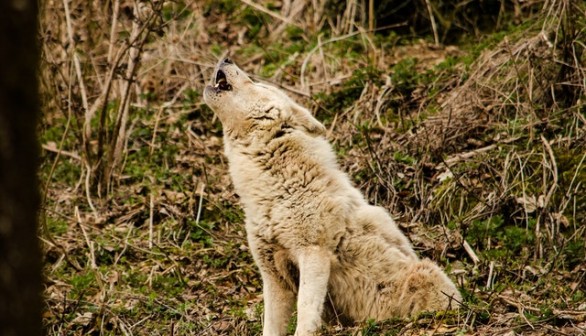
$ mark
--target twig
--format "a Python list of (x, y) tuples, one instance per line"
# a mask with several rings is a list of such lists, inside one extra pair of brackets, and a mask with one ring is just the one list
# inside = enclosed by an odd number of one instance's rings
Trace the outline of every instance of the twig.
[(129, 229), (124, 241), (124, 246), (122, 250), (116, 257), (113, 264), (114, 266), (118, 263), (120, 259), (125, 253), (129, 245), (128, 240), (133, 230), (134, 225), (133, 224), (129, 224), (128, 227)]
[[(308, 52), (306, 57), (303, 62), (301, 68), (300, 77), (301, 85), (301, 89), (304, 90), (306, 86), (305, 81), (305, 71), (312, 54), (319, 50), (323, 46), (330, 43), (339, 41), (344, 40), (365, 32), (363, 31), (357, 31), (344, 35), (335, 37), (328, 40), (322, 43), (318, 43), (313, 49)], [(404, 22), (402, 23), (394, 24), (374, 29), (372, 32), (374, 32), (403, 26), (408, 23)], [(370, 30), (365, 33), (371, 32)], [(309, 95), (309, 92), (305, 93)]]
[(73, 37), (73, 31), (71, 21), (71, 16), (69, 7), (68, 0), (63, 0), (66, 22), (68, 37), (70, 45), (73, 50), (73, 59), (74, 65), (76, 72), (77, 78), (80, 86), (80, 90), (82, 97), (82, 102), (85, 114), (87, 114), (89, 110), (88, 106), (88, 101), (87, 94), (82, 76), (80, 63), (79, 58), (75, 49), (75, 41)]
[(97, 211), (91, 199), (90, 186), (91, 168), (87, 162), (85, 164), (86, 170), (85, 189), (87, 201), (93, 213), (96, 222), (98, 222), (98, 216)]
[(553, 178), (553, 184), (550, 188), (545, 198), (543, 208), (547, 207), (552, 196), (558, 186), (558, 172), (557, 165), (553, 151), (548, 141), (541, 134), (541, 139), (548, 154), (550, 159), (551, 165), (552, 165), (551, 170)]
[[(94, 102), (91, 109), (90, 115), (93, 116), (100, 106), (100, 119), (98, 131), (98, 141), (97, 158), (100, 164), (104, 164), (102, 158), (104, 150), (106, 122), (108, 114), (107, 112), (109, 96), (111, 92), (115, 74), (126, 50), (118, 50), (114, 64), (111, 64), (109, 74), (105, 84), (105, 86), (100, 95)], [(87, 124), (84, 131), (85, 141), (88, 142), (91, 136), (91, 128), (89, 124)], [(88, 156), (90, 154), (88, 149)]]
[(440, 45), (438, 34), (437, 27), (435, 20), (435, 16), (434, 18), (433, 12), (430, 1), (429, 0), (425, 0), (430, 19), (434, 36), (435, 46), (437, 47), (441, 46)]
[(474, 264), (478, 264), (480, 262), (480, 258), (477, 255), (473, 249), (466, 240), (464, 240), (463, 245), (464, 248), (467, 253), (474, 263)]
[(51, 245), (58, 249), (61, 253), (61, 257), (65, 259), (69, 265), (71, 265), (75, 270), (79, 272), (83, 270), (83, 268), (81, 267), (77, 261), (75, 261), (69, 257), (69, 252), (60, 244), (55, 241), (52, 237), (52, 236), (47, 234), (45, 237), (38, 237), (45, 243)]
[(358, 5), (356, 0), (349, 0), (347, 1), (346, 2), (346, 8), (343, 15), (342, 27), (342, 31), (345, 32), (352, 32), (355, 25), (355, 21), (354, 20), (356, 16), (356, 13)]
[(114, 317), (118, 320), (120, 327), (121, 331), (123, 332), (124, 336), (131, 336), (133, 335), (131, 331), (130, 331), (128, 327), (118, 316), (114, 315)]
[[(118, 114), (112, 138), (110, 144), (111, 147), (108, 156), (102, 171), (103, 183), (105, 183), (106, 191), (109, 191), (111, 177), (114, 170), (120, 162), (123, 149), (127, 139), (126, 136), (127, 132), (126, 127), (128, 121), (129, 109), (130, 90), (138, 67), (139, 57), (143, 47), (146, 42), (150, 32), (150, 25), (156, 16), (156, 12), (154, 10), (145, 21), (140, 26), (138, 21), (133, 21), (131, 36), (130, 40), (133, 42), (129, 44), (129, 53), (128, 64), (126, 70), (126, 82), (121, 90), (122, 98), (121, 104), (118, 110)], [(134, 15), (138, 17), (139, 13), (138, 4), (135, 3), (134, 10)]]
[(390, 84), (391, 83), (387, 83), (390, 85), (385, 84), (379, 94), (376, 100), (375, 108), (374, 109), (374, 113), (376, 117), (377, 122), (379, 126), (380, 127), (384, 129), (385, 125), (383, 123), (381, 119), (381, 111), (383, 107), (384, 104), (387, 104), (387, 101), (386, 96), (393, 91), (393, 89)]
[(374, 13), (374, 0), (369, 0), (368, 4), (369, 18), (368, 17), (369, 22), (368, 27), (369, 25), (369, 31), (373, 31), (374, 29), (375, 14)]
[[(151, 314), (143, 318), (137, 322), (132, 325), (129, 329), (131, 330), (135, 328), (137, 326), (152, 318), (155, 314)], [(162, 305), (164, 304), (158, 303)], [(166, 307), (168, 307), (167, 305)]]
[(331, 138), (331, 136), (333, 132), (333, 130), (337, 122), (338, 116), (340, 114), (336, 113), (328, 130), (326, 134), (326, 138)]
[(456, 154), (448, 158), (443, 162), (442, 163), (448, 164), (450, 165), (454, 163), (466, 160), (481, 153), (487, 152), (495, 148), (496, 148), (496, 144), (492, 144), (487, 146), (473, 150), (469, 152)]
[(199, 196), (199, 200), (197, 213), (196, 218), (196, 225), (199, 226), (200, 218), (202, 210), (203, 199), (203, 195), (205, 187), (206, 186), (203, 182), (201, 188), (200, 186)]
[(466, 160), (475, 156), (481, 153), (487, 152), (496, 148), (500, 144), (508, 144), (513, 142), (519, 139), (521, 137), (515, 137), (500, 141), (498, 144), (493, 144), (480, 148), (464, 153), (458, 153), (451, 156), (447, 158), (442, 162), (436, 166), (436, 170), (444, 167), (447, 165), (451, 165), (458, 162)]
[[(82, 159), (78, 154), (60, 149), (61, 148), (63, 144), (63, 138), (62, 141), (58, 149), (53, 143), (42, 144), (41, 147), (46, 150), (52, 152), (57, 153), (58, 156), (61, 155), (69, 157), (79, 161), (82, 161)], [(60, 157), (56, 157), (54, 164), (56, 163), (59, 158)], [(67, 123), (66, 129), (69, 127), (69, 123)], [(65, 131), (64, 135), (65, 133), (66, 135), (67, 131)]]
[(488, 290), (492, 289), (492, 285), (494, 281), (493, 279), (494, 273), (494, 267), (495, 263), (494, 261), (490, 261), (489, 268), (489, 273), (487, 278), (486, 289), (487, 290)]
[(149, 248), (152, 249), (153, 245), (153, 225), (154, 205), (154, 193), (152, 189), (150, 194), (149, 215)]
[[(541, 210), (536, 221), (535, 234), (535, 241), (536, 245), (535, 258), (543, 258), (543, 247), (541, 241), (541, 218), (544, 214), (551, 198), (558, 186), (558, 177), (557, 166), (553, 152), (549, 143), (542, 134), (540, 137), (543, 144), (549, 157), (551, 164), (550, 168), (553, 178), (553, 183), (546, 194), (542, 206), (540, 204)], [(544, 168), (543, 186), (545, 191), (546, 187), (546, 179), (545, 170)], [(547, 166), (547, 162), (545, 153), (543, 153), (543, 162), (544, 166)], [(553, 235), (554, 233), (552, 228), (552, 235), (551, 239), (554, 239)]]
[[(326, 58), (323, 48), (320, 46), (319, 48), (319, 52), (322, 64), (324, 74), (324, 78), (326, 82), (329, 82), (330, 78), (328, 71), (327, 65)], [(321, 42), (322, 34), (319, 34), (317, 38), (318, 40), (318, 45), (320, 45), (321, 45)]]
[(85, 229), (81, 224), (82, 222), (78, 206), (75, 206), (74, 211), (74, 213), (76, 217), (78, 226), (81, 228), (83, 235), (87, 245), (90, 252), (90, 265), (93, 270), (97, 269), (97, 265), (95, 259), (94, 245), (93, 241), (90, 241), (90, 240)]
[[(586, 153), (584, 154), (583, 154), (581, 159), (575, 171), (571, 181), (565, 194), (564, 198), (567, 198), (567, 200), (563, 202), (565, 204), (559, 209), (558, 213), (563, 213), (567, 207), (571, 198), (572, 190), (573, 187), (577, 177), (582, 168), (582, 164), (583, 165), (586, 158)], [(578, 182), (578, 186), (579, 184), (581, 182)]]
[(120, 0), (115, 0), (114, 3), (112, 17), (112, 22), (110, 32), (110, 39), (107, 57), (108, 64), (112, 65), (112, 57), (113, 47), (115, 43), (115, 39), (116, 27), (118, 19), (119, 9)]
[[(133, 83), (133, 79), (137, 66), (140, 50), (142, 43), (139, 43), (139, 47), (132, 45), (129, 51), (128, 60), (128, 65), (126, 71), (126, 80), (122, 89), (122, 102), (118, 111), (118, 119), (116, 124), (115, 135), (111, 144), (112, 146), (111, 151), (112, 155), (108, 159), (108, 163), (110, 167), (107, 172), (106, 180), (109, 182), (112, 171), (119, 161), (126, 135), (126, 130), (129, 112), (129, 107), (130, 89)], [(137, 20), (134, 20), (132, 24), (131, 40), (136, 40), (142, 31)], [(133, 11), (135, 17), (138, 17), (139, 13), (138, 5), (136, 2)]]
[(240, 0), (244, 3), (249, 6), (277, 19), (297, 27), (303, 29), (303, 27), (297, 23), (294, 22), (288, 18), (285, 17), (277, 13), (271, 11), (267, 9), (260, 5), (256, 4), (249, 0)]

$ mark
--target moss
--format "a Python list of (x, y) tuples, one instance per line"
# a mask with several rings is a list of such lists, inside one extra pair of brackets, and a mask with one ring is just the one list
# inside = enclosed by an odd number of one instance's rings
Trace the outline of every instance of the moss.
[(383, 82), (381, 76), (383, 71), (369, 65), (368, 67), (356, 69), (350, 78), (342, 83), (340, 89), (331, 94), (317, 93), (314, 98), (321, 108), (318, 114), (318, 118), (322, 120), (332, 118), (331, 111), (342, 111), (355, 102), (360, 96), (366, 83), (370, 82), (380, 86)]
[(72, 286), (72, 294), (79, 297), (86, 296), (91, 296), (97, 292), (95, 277), (95, 274), (89, 270), (85, 270), (75, 275), (70, 279), (70, 283)]
[(533, 244), (535, 239), (535, 221), (529, 221), (526, 227), (517, 227), (514, 222), (504, 219), (502, 215), (498, 215), (482, 220), (476, 220), (472, 222), (465, 235), (467, 241), (476, 246), (478, 250), (482, 251), (486, 254), (498, 259), (507, 257), (511, 255), (519, 255), (524, 246), (529, 246)]
[(188, 219), (187, 222), (191, 230), (190, 237), (192, 241), (201, 243), (205, 247), (209, 247), (213, 246), (213, 239), (210, 234), (211, 230), (213, 230), (215, 223), (204, 220), (200, 221), (199, 223), (192, 219)]
[(160, 274), (153, 277), (151, 286), (152, 290), (156, 293), (164, 293), (165, 296), (174, 297), (178, 296), (186, 289), (186, 285), (183, 281), (172, 274), (160, 275)]
[[(81, 174), (81, 169), (80, 165), (70, 159), (62, 158), (59, 162), (55, 167), (52, 178), (55, 181), (69, 185), (75, 185), (79, 181)], [(49, 173), (50, 166), (47, 164), (45, 172)]]
[(47, 227), (50, 233), (58, 236), (63, 234), (67, 232), (69, 228), (69, 227), (68, 223), (64, 220), (59, 218), (50, 217), (46, 217), (47, 223)]
[(568, 269), (573, 269), (577, 266), (581, 265), (586, 258), (586, 243), (583, 239), (579, 238), (575, 238), (568, 241), (565, 245), (563, 250), (567, 264)]
[(394, 152), (393, 157), (395, 161), (409, 165), (413, 165), (416, 164), (417, 160), (417, 159), (413, 157), (408, 154), (403, 153), (399, 151), (395, 151), (397, 152)]

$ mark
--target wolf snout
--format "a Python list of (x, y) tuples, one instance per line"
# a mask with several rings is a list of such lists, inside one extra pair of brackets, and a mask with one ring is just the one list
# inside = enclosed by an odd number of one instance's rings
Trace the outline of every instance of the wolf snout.
[(218, 69), (215, 76), (214, 87), (215, 88), (219, 89), (221, 91), (228, 91), (232, 90), (232, 86), (228, 83), (227, 79), (226, 74), (222, 69)]

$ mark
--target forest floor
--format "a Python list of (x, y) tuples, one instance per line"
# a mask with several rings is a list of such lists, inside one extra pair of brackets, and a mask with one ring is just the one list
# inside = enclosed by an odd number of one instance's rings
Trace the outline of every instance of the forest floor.
[[(355, 1), (348, 1), (340, 13), (328, 9), (326, 1), (241, 2), (225, 0), (192, 2), (132, 1), (89, 2), (74, 0), (42, 5), (41, 17), (43, 120), (39, 130), (44, 154), (40, 174), (44, 203), (40, 235), (45, 253), (45, 330), (48, 335), (259, 335), (262, 328), (262, 283), (247, 246), (242, 211), (228, 175), (220, 123), (200, 97), (217, 61), (228, 55), (256, 79), (281, 87), (324, 123), (343, 169), (370, 202), (389, 209), (420, 255), (435, 260), (457, 282), (465, 301), (459, 310), (422, 315), (410, 320), (371, 321), (353, 326), (323, 326), (322, 335), (582, 335), (586, 333), (586, 48), (586, 5), (570, 1), (529, 1), (517, 12), (503, 10), (491, 31), (449, 30), (440, 18), (423, 33), (395, 21), (371, 31)], [(293, 318), (288, 333), (295, 331)]]

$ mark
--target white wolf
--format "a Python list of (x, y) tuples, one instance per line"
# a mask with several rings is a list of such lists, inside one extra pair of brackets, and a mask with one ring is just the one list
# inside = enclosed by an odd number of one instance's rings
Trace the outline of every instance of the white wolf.
[(295, 335), (314, 335), (325, 318), (348, 322), (411, 316), (422, 311), (448, 309), (462, 298), (454, 284), (435, 263), (418, 258), (406, 237), (383, 208), (369, 205), (338, 166), (331, 146), (324, 137), (325, 127), (308, 112), (276, 87), (254, 82), (228, 58), (218, 63), (212, 85), (205, 88), (204, 99), (223, 124), (225, 153), (229, 161), (230, 174), (245, 211), (248, 242), (263, 279), (264, 313), (263, 336), (284, 335), (296, 300), (297, 304), (297, 325)]

